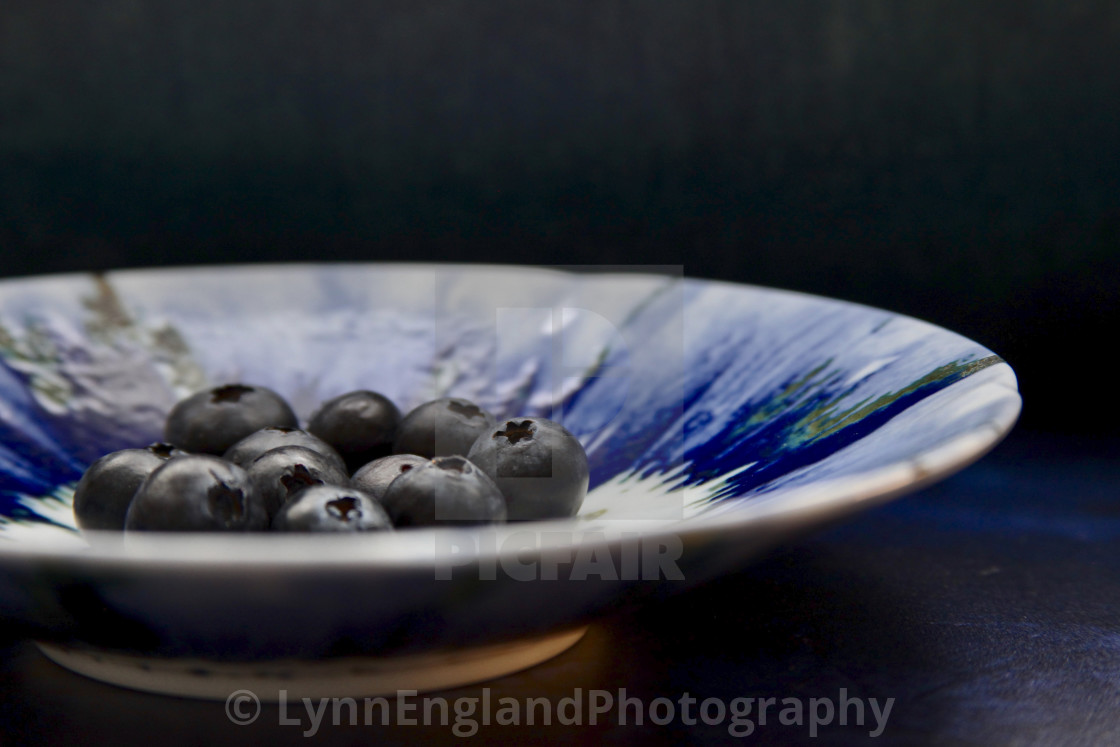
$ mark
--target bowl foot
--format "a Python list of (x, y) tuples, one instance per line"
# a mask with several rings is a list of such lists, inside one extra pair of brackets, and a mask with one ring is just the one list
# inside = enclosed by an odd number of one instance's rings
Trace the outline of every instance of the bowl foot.
[(238, 691), (248, 691), (262, 702), (311, 698), (391, 696), (401, 691), (426, 691), (444, 689), (492, 679), (536, 665), (565, 651), (583, 637), (586, 627), (538, 637), (476, 647), (390, 657), (348, 657), (323, 661), (220, 662), (197, 659), (166, 659), (74, 648), (40, 642), (36, 644), (49, 659), (74, 672), (104, 682), (141, 691), (203, 699), (228, 700)]

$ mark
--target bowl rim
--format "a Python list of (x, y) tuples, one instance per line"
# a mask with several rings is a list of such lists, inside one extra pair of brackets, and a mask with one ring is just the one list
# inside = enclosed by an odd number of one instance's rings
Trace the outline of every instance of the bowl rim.
[[(998, 389), (999, 405), (992, 417), (970, 429), (914, 453), (909, 458), (844, 476), (819, 480), (781, 490), (781, 500), (743, 501), (731, 509), (671, 520), (613, 520), (607, 529), (581, 530), (579, 518), (502, 524), (484, 528), (496, 535), (494, 546), (477, 545), (470, 562), (496, 562), (510, 554), (501, 548), (502, 538), (518, 532), (565, 535), (570, 541), (540, 548), (542, 553), (586, 546), (616, 548), (632, 542), (699, 542), (709, 535), (766, 527), (779, 539), (803, 528), (810, 529), (923, 488), (961, 470), (984, 456), (1010, 432), (1021, 413), (1022, 401), (1013, 369), (1002, 359), (989, 368), (1002, 368), (1002, 375), (978, 386)], [(82, 532), (89, 544), (45, 542), (0, 541), (0, 564), (16, 562), (46, 562), (162, 573), (170, 569), (203, 571), (259, 568), (294, 569), (345, 566), (424, 569), (437, 565), (437, 543), (460, 543), (479, 535), (479, 528), (425, 528), (387, 533), (374, 542), (363, 536), (238, 534), (235, 538), (216, 534), (163, 532), (134, 537), (111, 531)], [(201, 264), (129, 268), (95, 272), (73, 272), (0, 279), (0, 288), (44, 282), (75, 282), (92, 277), (137, 277), (186, 273), (245, 272), (323, 268), (342, 273), (351, 268), (475, 272), (533, 272), (571, 276), (605, 276), (664, 277), (682, 282), (801, 297), (819, 303), (856, 307), (927, 325), (931, 329), (978, 344), (969, 338), (928, 321), (866, 304), (801, 291), (724, 280), (645, 271), (669, 266), (631, 266), (625, 272), (610, 264), (601, 272), (582, 264), (577, 270), (560, 266), (423, 262), (296, 262), (280, 263)]]

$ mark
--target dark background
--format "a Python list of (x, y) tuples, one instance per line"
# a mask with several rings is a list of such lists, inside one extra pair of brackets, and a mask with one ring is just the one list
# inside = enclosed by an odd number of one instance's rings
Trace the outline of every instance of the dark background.
[(1084, 396), (1105, 380), (1095, 359), (1120, 319), (1116, 282), (1120, 242), (1120, 6), (1110, 0), (911, 2), (851, 1), (527, 2), (523, 0), (422, 2), (106, 0), (96, 3), (7, 0), (0, 10), (0, 273), (10, 275), (147, 265), (303, 260), (436, 260), (581, 264), (681, 264), (687, 274), (785, 287), (865, 302), (925, 318), (976, 339), (1007, 359), (1020, 375), (1026, 428), (1115, 434), (1118, 410), (1110, 396)]

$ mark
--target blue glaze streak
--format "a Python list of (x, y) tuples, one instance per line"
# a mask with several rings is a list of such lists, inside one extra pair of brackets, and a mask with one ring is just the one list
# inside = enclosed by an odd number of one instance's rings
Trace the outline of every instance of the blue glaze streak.
[(805, 421), (832, 399), (830, 393), (822, 391), (803, 404), (779, 414), (747, 437), (737, 433), (736, 418), (732, 419), (716, 439), (688, 450), (686, 458), (692, 467), (682, 485), (698, 485), (750, 462), (757, 462), (753, 466), (735, 475), (713, 499), (767, 492), (767, 484), (784, 475), (817, 462), (858, 441), (884, 425), (892, 418), (915, 404), (973, 373), (1001, 360), (993, 356), (971, 364), (953, 366), (943, 375), (920, 385), (823, 436), (797, 443)]
[[(673, 476), (678, 488), (697, 486), (724, 476), (745, 464), (756, 463), (733, 477), (713, 498), (717, 500), (767, 492), (767, 484), (782, 476), (822, 460), (867, 436), (913, 405), (1001, 359), (993, 356), (976, 361), (956, 362), (944, 371), (859, 417), (835, 418), (838, 422), (822, 436), (807, 435), (807, 428), (826, 417), (854, 390), (854, 386), (840, 391), (831, 386), (839, 377), (830, 377), (818, 390), (795, 404), (779, 397), (769, 401), (748, 403), (734, 412), (716, 437), (699, 444), (687, 444), (684, 460), (688, 467), (684, 474)], [(650, 447), (678, 422), (680, 410), (670, 407), (658, 411), (644, 430), (624, 439), (615, 440), (611, 449), (594, 452), (589, 456), (592, 489), (628, 468), (645, 477), (671, 473), (681, 467), (673, 456), (673, 444), (656, 449)], [(684, 439), (711, 420), (711, 415), (702, 411), (684, 421)], [(705, 382), (685, 395), (686, 409), (707, 392), (713, 382)], [(763, 414), (756, 428), (743, 426), (759, 413)], [(790, 378), (779, 391), (794, 389), (798, 381)]]

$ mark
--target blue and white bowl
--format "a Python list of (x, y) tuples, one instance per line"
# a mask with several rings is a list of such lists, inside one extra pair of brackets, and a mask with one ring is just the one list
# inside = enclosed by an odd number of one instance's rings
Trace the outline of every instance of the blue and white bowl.
[[(297, 265), (224, 267), (49, 277), (0, 282), (0, 614), (35, 638), (51, 658), (90, 676), (149, 690), (222, 698), (237, 687), (342, 695), (439, 687), (487, 678), (534, 663), (571, 645), (590, 621), (619, 604), (688, 587), (737, 567), (791, 537), (946, 476), (976, 459), (1008, 433), (1021, 408), (1014, 375), (1008, 364), (975, 342), (924, 322), (877, 309), (789, 292), (663, 275), (565, 272), (519, 267), (420, 265)], [(561, 422), (582, 440), (591, 464), (591, 489), (577, 519), (470, 529), (414, 530), (362, 537), (79, 533), (72, 518), (72, 488), (87, 464), (105, 452), (160, 440), (164, 415), (177, 399), (209, 385), (238, 381), (268, 386), (286, 396), (303, 419), (324, 399), (357, 388), (380, 390), (405, 410), (440, 395), (466, 396), (500, 417), (538, 414)]]

